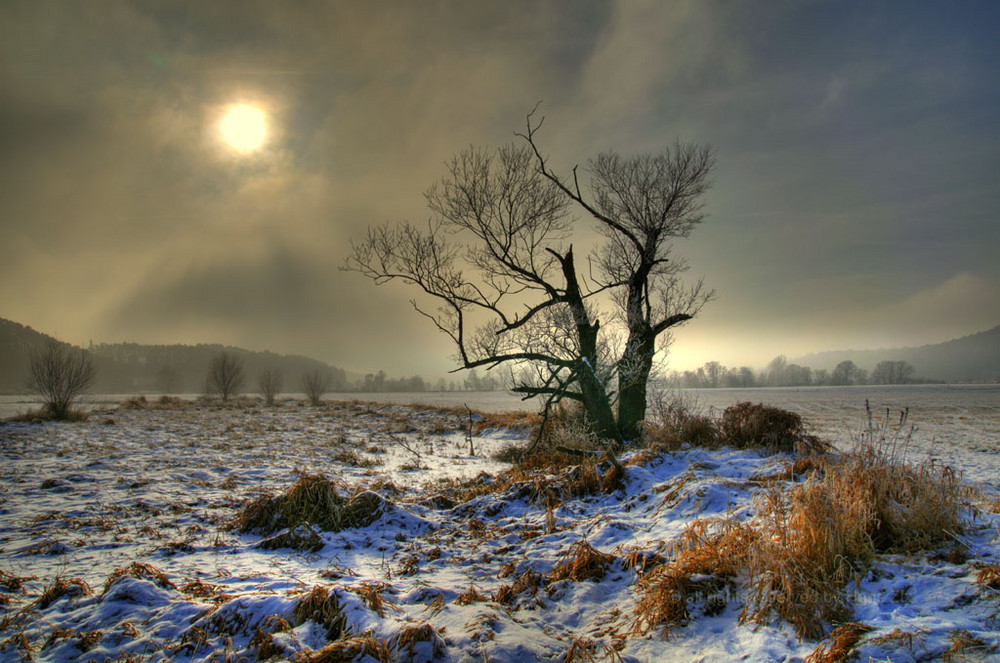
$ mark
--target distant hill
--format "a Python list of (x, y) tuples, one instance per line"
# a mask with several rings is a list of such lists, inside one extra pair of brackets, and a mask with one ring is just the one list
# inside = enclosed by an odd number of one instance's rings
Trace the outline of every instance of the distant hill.
[[(270, 352), (257, 352), (219, 345), (143, 345), (131, 343), (94, 345), (90, 348), (98, 370), (97, 380), (92, 391), (99, 393), (136, 393), (140, 392), (201, 393), (204, 389), (204, 379), (212, 357), (223, 350), (232, 353), (243, 361), (246, 379), (243, 390), (255, 392), (258, 373), (265, 368), (280, 370), (283, 376), (285, 391), (299, 391), (301, 376), (316, 368), (329, 370), (333, 383), (330, 391), (343, 390), (351, 387), (343, 370), (304, 356), (275, 354)], [(16, 322), (0, 318), (0, 393), (7, 394), (23, 393), (31, 351), (53, 338)]]
[(28, 373), (29, 357), (32, 350), (54, 339), (27, 326), (0, 318), (0, 393), (7, 394), (19, 393), (23, 392), (24, 381)]
[(914, 367), (916, 376), (920, 378), (953, 382), (1000, 382), (1000, 325), (989, 330), (942, 343), (913, 347), (872, 350), (845, 350), (809, 354), (791, 361), (811, 368), (832, 370), (841, 361), (850, 360), (860, 367), (869, 370), (881, 360), (906, 361)]

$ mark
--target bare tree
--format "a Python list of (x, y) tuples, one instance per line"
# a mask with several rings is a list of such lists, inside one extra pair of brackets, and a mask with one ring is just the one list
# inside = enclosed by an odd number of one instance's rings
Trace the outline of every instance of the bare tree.
[(96, 378), (96, 367), (90, 354), (84, 350), (75, 348), (50, 339), (40, 348), (31, 353), (27, 388), (42, 399), (46, 412), (57, 420), (70, 418), (72, 402), (90, 387)]
[[(638, 436), (646, 407), (646, 392), (658, 341), (662, 344), (669, 329), (694, 317), (713, 294), (699, 283), (685, 288), (680, 278), (687, 265), (671, 257), (672, 239), (687, 236), (702, 219), (702, 197), (708, 186), (715, 155), (711, 148), (679, 143), (659, 154), (624, 157), (614, 153), (601, 154), (589, 162), (589, 186), (585, 193), (575, 167), (570, 180), (555, 174), (537, 144), (535, 135), (542, 124), (531, 113), (519, 145), (507, 145), (493, 152), (475, 148), (464, 151), (447, 163), (447, 175), (424, 194), (433, 215), (425, 228), (405, 223), (370, 228), (365, 240), (354, 243), (345, 268), (364, 274), (379, 284), (395, 279), (413, 285), (438, 304), (435, 309), (414, 300), (413, 306), (454, 341), (462, 369), (507, 365), (518, 378), (515, 390), (528, 396), (547, 396), (546, 407), (562, 398), (581, 402), (590, 426), (599, 438), (618, 442)], [(581, 270), (569, 238), (575, 229), (574, 210), (588, 217), (604, 239)]]
[(260, 394), (264, 397), (267, 405), (273, 405), (276, 397), (280, 393), (283, 382), (283, 377), (281, 371), (277, 369), (268, 368), (261, 371), (258, 377), (258, 386)]
[(319, 405), (323, 394), (329, 391), (332, 382), (329, 372), (320, 368), (316, 368), (303, 375), (302, 380), (303, 391), (309, 400), (313, 405)]
[(225, 352), (213, 356), (206, 379), (207, 388), (213, 393), (219, 394), (223, 401), (228, 401), (230, 397), (237, 395), (244, 384), (244, 371), (242, 361), (232, 354)]

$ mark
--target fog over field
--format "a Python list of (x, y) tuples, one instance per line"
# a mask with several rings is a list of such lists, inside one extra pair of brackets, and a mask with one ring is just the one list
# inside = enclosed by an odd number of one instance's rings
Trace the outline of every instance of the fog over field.
[[(567, 173), (602, 151), (654, 152), (679, 140), (714, 145), (718, 158), (703, 225), (674, 249), (718, 295), (696, 321), (676, 331), (671, 367), (690, 370), (710, 360), (759, 367), (778, 354), (922, 345), (993, 328), (1000, 305), (997, 131), (997, 7), (992, 3), (915, 4), (911, 2), (770, 4), (675, 2), (388, 3), (152, 2), (141, 0), (59, 3), (13, 0), (0, 6), (0, 192), (0, 314), (71, 342), (216, 343), (313, 357), (361, 374), (389, 368), (400, 375), (439, 375), (453, 367), (450, 344), (407, 304), (413, 293), (338, 271), (350, 247), (372, 223), (429, 218), (422, 193), (445, 174), (444, 161), (470, 145), (497, 146), (512, 140), (539, 99), (546, 121), (538, 139), (558, 172)], [(592, 228), (583, 218), (576, 251), (583, 257)], [(263, 114), (236, 114), (236, 124), (222, 120), (242, 106)]]

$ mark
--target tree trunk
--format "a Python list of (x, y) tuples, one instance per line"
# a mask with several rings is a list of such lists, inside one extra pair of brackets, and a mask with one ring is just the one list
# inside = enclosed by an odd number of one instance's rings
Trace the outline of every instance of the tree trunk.
[(597, 343), (600, 323), (596, 321), (592, 324), (586, 309), (576, 276), (572, 246), (564, 257), (553, 252), (560, 262), (566, 283), (565, 300), (572, 313), (576, 327), (579, 345), (579, 358), (576, 362), (576, 373), (578, 377), (582, 398), (588, 421), (597, 437), (602, 440), (611, 440), (619, 447), (623, 438), (616, 422), (606, 388), (597, 373), (598, 361)]
[(655, 347), (655, 336), (641, 334), (631, 336), (624, 352), (618, 363), (619, 385), (618, 416), (618, 427), (624, 440), (637, 440), (641, 434), (641, 423), (645, 418), (647, 402), (647, 386), (652, 367), (652, 363)]

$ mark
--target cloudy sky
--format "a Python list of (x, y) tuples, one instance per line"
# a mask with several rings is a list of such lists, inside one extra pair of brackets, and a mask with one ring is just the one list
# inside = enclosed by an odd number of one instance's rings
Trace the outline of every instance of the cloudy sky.
[[(340, 271), (350, 242), (374, 223), (428, 217), (422, 193), (443, 174), (442, 162), (465, 146), (507, 143), (539, 99), (546, 119), (539, 141), (564, 173), (601, 151), (654, 152), (678, 139), (714, 144), (719, 159), (705, 223), (676, 248), (719, 294), (698, 319), (679, 331), (669, 361), (677, 369), (710, 361), (761, 366), (774, 356), (832, 349), (888, 347), (940, 341), (1000, 325), (1000, 39), (1000, 4), (993, 2), (647, 1), (325, 2), (129, 0), (3, 0), (0, 11), (0, 315), (73, 342), (224, 343), (314, 356), (352, 370), (435, 376), (450, 368), (450, 347), (407, 305), (410, 293)], [(227, 109), (242, 102), (266, 115), (267, 136), (260, 150), (241, 153), (225, 142), (219, 125)]]

